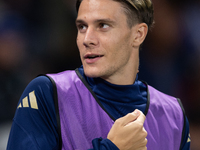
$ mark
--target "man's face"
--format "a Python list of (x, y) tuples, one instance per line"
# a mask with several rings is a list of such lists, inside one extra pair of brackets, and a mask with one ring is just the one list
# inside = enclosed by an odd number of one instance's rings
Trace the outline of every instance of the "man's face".
[[(83, 0), (80, 6), (76, 22), (78, 30), (77, 40), (77, 44), (80, 52), (80, 55), (84, 70), (85, 74), (90, 77), (100, 77), (112, 83), (116, 83), (115, 81), (119, 80), (122, 76), (126, 76), (129, 72), (138, 69), (138, 63), (138, 52), (133, 52), (132, 40), (133, 30), (127, 24), (127, 19), (122, 7), (120, 3), (110, 0)], [(137, 56), (132, 56), (136, 54)], [(132, 67), (135, 66), (135, 68)]]

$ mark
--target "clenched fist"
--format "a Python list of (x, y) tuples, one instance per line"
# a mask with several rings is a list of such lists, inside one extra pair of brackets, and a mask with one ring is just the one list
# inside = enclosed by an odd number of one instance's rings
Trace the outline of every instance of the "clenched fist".
[(146, 116), (140, 111), (136, 109), (134, 112), (130, 113), (123, 117), (116, 120), (107, 136), (107, 138), (113, 142), (120, 150), (146, 150), (147, 148), (146, 146), (147, 142), (147, 138), (146, 140), (147, 134), (147, 133), (143, 126)]

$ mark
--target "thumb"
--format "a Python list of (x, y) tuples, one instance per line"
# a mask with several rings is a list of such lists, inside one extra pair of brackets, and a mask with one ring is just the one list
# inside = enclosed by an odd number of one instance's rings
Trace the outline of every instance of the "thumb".
[(136, 112), (135, 113), (139, 114), (137, 119), (135, 120), (137, 121), (143, 124), (144, 124), (144, 122), (146, 118), (147, 117), (143, 114), (144, 113), (139, 110), (135, 110)]
[(134, 121), (138, 118), (140, 114), (139, 109), (137, 112), (137, 109), (132, 112), (133, 113), (128, 113), (127, 115), (116, 120), (115, 122), (119, 122), (117, 123), (123, 126), (125, 126), (130, 123)]

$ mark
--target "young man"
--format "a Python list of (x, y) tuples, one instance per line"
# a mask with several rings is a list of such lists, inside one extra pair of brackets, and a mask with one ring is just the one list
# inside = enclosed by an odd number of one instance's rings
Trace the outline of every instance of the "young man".
[(139, 62), (139, 49), (145, 38), (150, 27), (153, 23), (153, 7), (150, 0), (81, 0), (77, 0), (77, 6), (78, 14), (76, 22), (78, 30), (77, 42), (83, 67), (78, 68), (74, 71), (66, 71), (56, 74), (50, 74), (36, 78), (28, 85), (21, 97), (17, 108), (9, 138), (7, 149), (23, 150), (28, 149), (34, 150), (43, 149), (47, 150), (68, 149), (85, 150), (83, 149), (128, 150), (186, 150), (190, 149), (189, 125), (183, 109), (180, 100), (162, 93), (145, 83), (138, 80), (137, 77)]

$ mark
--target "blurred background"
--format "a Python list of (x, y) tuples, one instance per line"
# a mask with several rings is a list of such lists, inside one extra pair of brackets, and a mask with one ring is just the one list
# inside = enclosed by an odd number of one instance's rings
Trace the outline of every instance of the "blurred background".
[[(5, 150), (12, 121), (20, 96), (28, 83), (39, 74), (54, 73), (70, 69), (75, 69), (81, 65), (79, 54), (76, 44), (76, 35), (77, 33), (75, 25), (76, 14), (75, 7), (75, 0), (0, 0), (0, 150)], [(192, 142), (191, 145), (191, 150), (198, 150), (200, 146), (200, 55), (200, 1), (196, 0), (192, 0), (188, 1), (184, 0), (152, 0), (154, 4), (155, 14), (155, 26), (149, 33), (144, 43), (140, 53), (140, 58), (139, 79), (145, 80), (149, 84), (163, 92), (181, 99), (190, 123), (190, 130)]]

